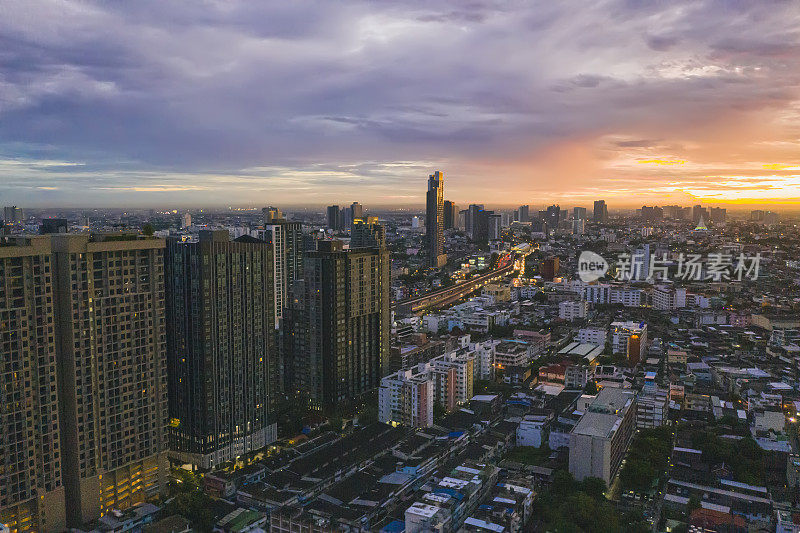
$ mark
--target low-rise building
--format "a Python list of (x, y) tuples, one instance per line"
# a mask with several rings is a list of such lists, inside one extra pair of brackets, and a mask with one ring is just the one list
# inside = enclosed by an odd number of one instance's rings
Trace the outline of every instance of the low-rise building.
[(545, 410), (537, 410), (530, 414), (523, 416), (517, 429), (516, 434), (516, 446), (531, 446), (539, 448), (543, 443), (548, 441), (548, 434), (549, 426), (553, 418), (553, 412)]
[(474, 376), (474, 354), (468, 347), (433, 358), (429, 362), (419, 364), (410, 369), (401, 370), (382, 378), (378, 393), (378, 414), (380, 422), (417, 427), (428, 427), (433, 425), (433, 406), (437, 403), (447, 411), (451, 411), (459, 404), (465, 403), (473, 396)]
[(579, 329), (576, 339), (578, 343), (587, 343), (604, 346), (606, 342), (608, 333), (607, 329), (596, 327), (587, 327)]
[(541, 367), (538, 375), (540, 383), (557, 384), (563, 385), (565, 381), (565, 377), (567, 369), (572, 364), (567, 361), (564, 362), (548, 365)]
[(653, 308), (657, 310), (668, 311), (686, 307), (686, 288), (677, 288), (669, 286), (658, 286), (653, 289), (652, 294)]
[(570, 434), (569, 455), (569, 471), (578, 481), (590, 477), (599, 477), (609, 484), (616, 475), (634, 432), (636, 416), (636, 399), (633, 392), (625, 389), (607, 388), (600, 391)]
[(430, 375), (430, 368), (423, 364), (408, 370), (401, 370), (389, 376), (382, 378), (379, 390), (379, 418), (380, 422), (405, 425), (415, 427), (428, 427), (434, 424), (433, 413), (433, 406), (435, 402), (434, 387), (434, 381)]
[(452, 518), (446, 509), (432, 504), (420, 502), (416, 502), (405, 510), (405, 533), (426, 533), (432, 531), (449, 531), (448, 527)]
[(495, 346), (495, 362), (500, 369), (508, 366), (526, 366), (534, 359), (534, 345), (518, 340), (504, 340)]
[(567, 300), (559, 303), (559, 318), (568, 321), (572, 321), (586, 318), (588, 311), (588, 302), (582, 301)]
[(636, 428), (640, 429), (660, 427), (668, 421), (669, 409), (669, 393), (664, 389), (657, 388), (654, 390), (642, 391), (637, 398)]
[(647, 324), (630, 321), (625, 322), (620, 321), (612, 323), (610, 332), (612, 339), (612, 348), (614, 353), (620, 353), (625, 354), (631, 363), (636, 364), (645, 356), (647, 348)]
[(583, 365), (571, 365), (566, 368), (564, 376), (564, 383), (565, 389), (583, 389), (587, 384), (590, 379), (592, 379), (593, 374), (591, 366)]

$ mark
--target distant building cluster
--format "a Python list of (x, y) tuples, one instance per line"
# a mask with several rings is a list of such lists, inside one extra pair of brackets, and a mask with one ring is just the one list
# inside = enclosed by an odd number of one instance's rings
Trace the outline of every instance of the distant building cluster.
[[(505, 210), (445, 200), (443, 172), (428, 175), (424, 210), (375, 212), (357, 202), (289, 214), (274, 206), (238, 210), (44, 211), (4, 207), (0, 260), (0, 531), (190, 531), (207, 515), (215, 531), (517, 532), (558, 527), (533, 513), (535, 498), (548, 497), (556, 478), (562, 491), (606, 490), (602, 506), (639, 511), (643, 519), (690, 531), (798, 530), (800, 489), (797, 431), (800, 414), (800, 317), (795, 289), (800, 282), (800, 235), (792, 219), (759, 209), (745, 215), (714, 206), (645, 206), (635, 211), (610, 213), (604, 199), (589, 207), (526, 206)], [(714, 277), (711, 263), (694, 264), (697, 276), (679, 275), (693, 257), (760, 257), (758, 277)], [(184, 491), (208, 509), (194, 514), (182, 508)], [(609, 258), (622, 256), (631, 261), (627, 275)]]

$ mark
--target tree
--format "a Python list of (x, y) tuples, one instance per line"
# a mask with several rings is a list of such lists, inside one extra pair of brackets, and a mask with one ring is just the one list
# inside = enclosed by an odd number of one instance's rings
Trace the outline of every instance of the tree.
[(211, 510), (211, 499), (202, 492), (198, 490), (193, 492), (181, 493), (175, 496), (171, 502), (166, 507), (166, 516), (176, 514), (184, 517), (189, 520), (195, 530), (203, 532), (211, 532), (215, 521), (215, 517)]
[(580, 486), (582, 491), (597, 499), (604, 498), (604, 494), (607, 488), (605, 481), (603, 479), (596, 477), (587, 477), (582, 481)]
[(691, 514), (694, 510), (701, 508), (701, 502), (698, 496), (694, 494), (692, 494), (689, 499), (687, 506), (687, 516)]
[(446, 414), (446, 410), (444, 406), (439, 402), (434, 402), (433, 408), (433, 412), (434, 422), (439, 422)]
[(584, 393), (590, 395), (595, 395), (598, 393), (598, 389), (595, 381), (588, 381), (586, 386), (584, 390)]
[(141, 230), (143, 235), (149, 236), (153, 236), (155, 230), (153, 225), (152, 224), (148, 222), (143, 225)]
[(554, 475), (552, 485), (551, 483), (550, 491), (554, 496), (571, 494), (575, 489), (576, 483), (572, 475), (567, 470), (557, 470)]
[(646, 492), (651, 488), (653, 480), (657, 475), (656, 470), (650, 465), (641, 461), (629, 461), (625, 466), (620, 475), (620, 479), (622, 486), (626, 489), (638, 492)]

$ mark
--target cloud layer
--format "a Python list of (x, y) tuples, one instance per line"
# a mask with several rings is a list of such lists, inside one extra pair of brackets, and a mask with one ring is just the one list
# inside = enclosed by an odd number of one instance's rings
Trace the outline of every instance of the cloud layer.
[(239, 0), (103, 2), (63, 0), (14, 0), (0, 4), (0, 196), (22, 205), (183, 205), (352, 202), (387, 205), (421, 203), (426, 175), (438, 167), (447, 173), (446, 195), (459, 201), (506, 204), (553, 201), (580, 203), (602, 196), (619, 205), (645, 201), (728, 200), (746, 197), (763, 201), (800, 199), (800, 7), (796, 2), (702, 1), (660, 3), (631, 0), (576, 3), (516, 1), (268, 2)]

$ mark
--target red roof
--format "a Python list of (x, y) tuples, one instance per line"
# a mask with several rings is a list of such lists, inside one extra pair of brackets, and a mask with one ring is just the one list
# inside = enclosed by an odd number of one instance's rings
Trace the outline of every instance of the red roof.
[(698, 526), (710, 529), (716, 529), (717, 526), (724, 525), (729, 525), (744, 528), (746, 527), (746, 522), (743, 517), (737, 515), (733, 515), (719, 511), (710, 509), (699, 508), (694, 510), (690, 516), (690, 525), (694, 526)]

